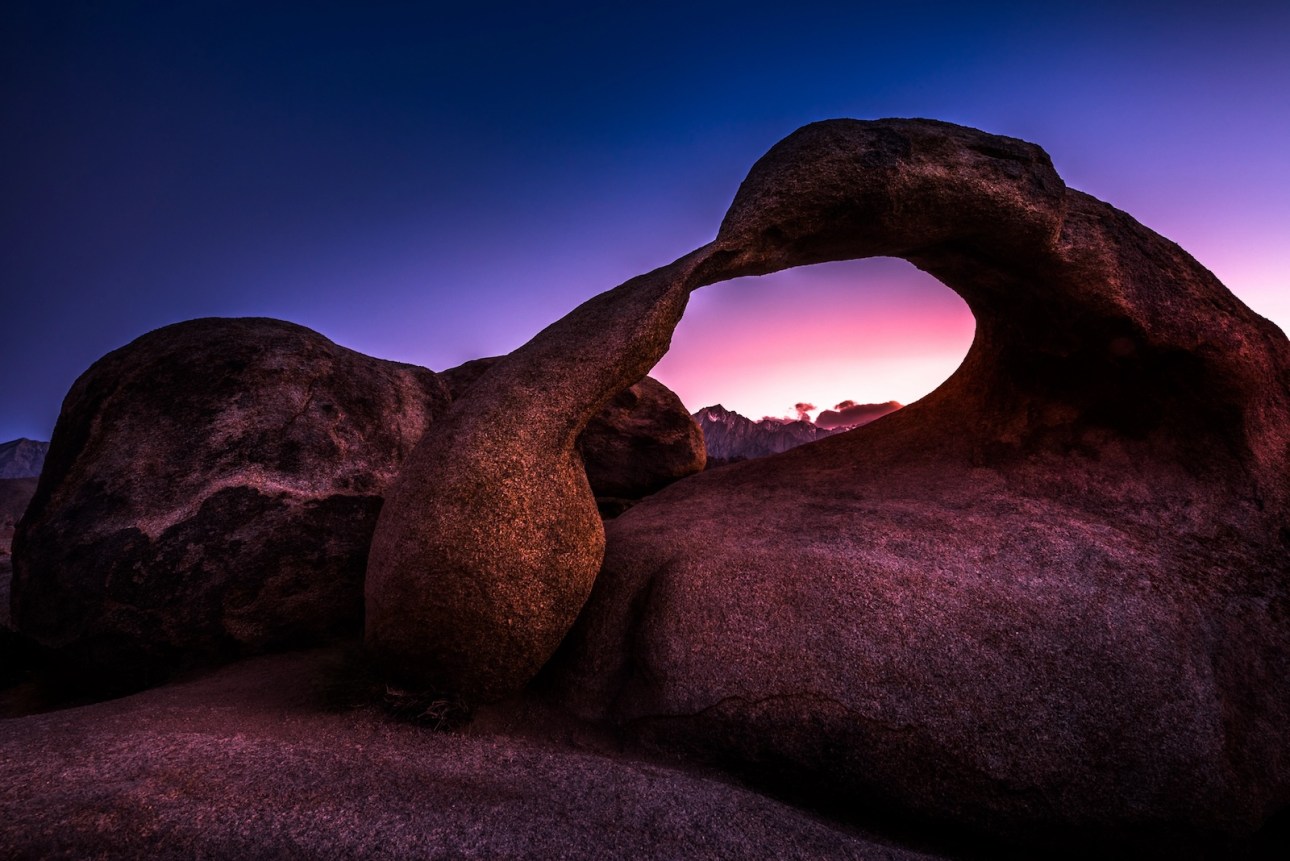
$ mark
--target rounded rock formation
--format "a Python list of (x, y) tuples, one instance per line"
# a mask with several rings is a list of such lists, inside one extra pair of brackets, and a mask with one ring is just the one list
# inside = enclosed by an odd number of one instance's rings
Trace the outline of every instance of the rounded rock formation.
[[(779, 456), (676, 483), (609, 524), (604, 571), (552, 675), (582, 712), (619, 719), (650, 741), (695, 752), (790, 792), (828, 785), (834, 809), (873, 798), (925, 817), (1008, 834), (1250, 830), (1290, 801), (1290, 529), (1290, 346), (1277, 328), (1249, 310), (1185, 252), (1107, 204), (1065, 187), (1039, 146), (952, 125), (922, 120), (836, 121), (808, 125), (773, 148), (748, 174), (713, 244), (587, 302), (500, 363), (417, 448), (378, 524), (368, 581), (368, 634), (393, 670), (493, 697), (515, 691), (554, 647), (597, 574), (603, 537), (572, 447), (586, 420), (663, 355), (691, 290), (720, 280), (831, 260), (887, 255), (907, 259), (963, 296), (979, 323), (974, 344), (960, 369), (930, 396), (870, 425)], [(450, 672), (441, 672), (460, 615), (472, 641), (496, 650), (455, 654)], [(523, 416), (523, 433), (499, 437), (497, 419)], [(438, 626), (430, 643), (412, 632)]]
[(361, 627), (362, 581), (368, 546), (385, 487), (434, 416), (447, 409), (447, 390), (432, 372), (347, 351), (308, 329), (273, 319), (201, 319), (161, 328), (102, 358), (77, 380), (65, 400), (36, 493), (14, 539), (13, 619), (18, 630), (108, 685), (138, 686), (186, 665), (314, 642)]

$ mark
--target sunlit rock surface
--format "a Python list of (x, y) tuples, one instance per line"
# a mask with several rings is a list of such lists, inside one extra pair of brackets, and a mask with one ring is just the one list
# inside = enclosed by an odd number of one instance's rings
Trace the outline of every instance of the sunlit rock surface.
[[(650, 494), (675, 481), (701, 471), (706, 461), (703, 433), (675, 393), (653, 378), (646, 377), (618, 394), (588, 422), (577, 442), (592, 492), (598, 498), (634, 500)], [(455, 400), (502, 357), (492, 357), (474, 360), (440, 373)]]
[[(786, 792), (828, 791), (832, 805), (857, 809), (873, 798), (921, 817), (1007, 834), (1137, 835), (1248, 832), (1290, 800), (1290, 645), (1287, 587), (1290, 420), (1290, 351), (1283, 333), (1244, 306), (1187, 253), (1108, 205), (1065, 186), (1039, 146), (935, 121), (833, 121), (811, 125), (783, 140), (752, 168), (713, 243), (587, 302), (506, 358), (427, 434), (402, 471), (378, 523), (367, 581), (367, 639), (391, 674), (488, 700), (517, 692), (549, 655), (596, 586), (551, 675), (579, 710), (623, 722), (637, 737), (712, 760)], [(978, 319), (977, 339), (959, 371), (930, 396), (864, 429), (675, 484), (609, 523), (607, 544), (573, 445), (589, 417), (658, 361), (693, 289), (720, 280), (820, 262), (878, 255), (904, 257), (960, 293)]]

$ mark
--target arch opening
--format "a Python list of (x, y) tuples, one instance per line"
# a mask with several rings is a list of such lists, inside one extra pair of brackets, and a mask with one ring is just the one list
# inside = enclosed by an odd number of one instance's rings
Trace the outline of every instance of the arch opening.
[(796, 267), (765, 275), (743, 277), (706, 286), (692, 294), (685, 314), (673, 334), (670, 350), (650, 373), (678, 394), (691, 413), (718, 404), (751, 419), (809, 417), (813, 420), (849, 401), (857, 404), (912, 403), (934, 390), (958, 369), (972, 344), (977, 322), (964, 300), (938, 280), (899, 258), (876, 257)]

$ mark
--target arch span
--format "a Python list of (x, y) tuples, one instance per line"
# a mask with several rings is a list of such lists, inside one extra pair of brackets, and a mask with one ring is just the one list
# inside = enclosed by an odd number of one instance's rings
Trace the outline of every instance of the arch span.
[(405, 464), (380, 516), (366, 577), (367, 643), (392, 676), (483, 700), (503, 698), (521, 688), (551, 655), (582, 607), (603, 561), (605, 534), (573, 446), (582, 426), (613, 396), (645, 375), (664, 353), (691, 291), (713, 282), (813, 263), (876, 256), (899, 256), (935, 276), (965, 299), (978, 322), (977, 338), (959, 370), (903, 422), (883, 423), (888, 451), (936, 451), (937, 457), (974, 467), (1063, 458), (1114, 439), (1167, 466), (1170, 483), (1203, 482), (1208, 497), (1259, 499), (1260, 510), (1285, 510), (1289, 367), (1283, 335), (1241, 303), (1184, 251), (1103, 202), (1065, 187), (1042, 148), (1026, 142), (927, 120), (834, 120), (805, 126), (775, 146), (754, 165), (733, 201), (715, 240), (672, 263), (593, 298), (544, 330), (489, 371), (425, 437)]

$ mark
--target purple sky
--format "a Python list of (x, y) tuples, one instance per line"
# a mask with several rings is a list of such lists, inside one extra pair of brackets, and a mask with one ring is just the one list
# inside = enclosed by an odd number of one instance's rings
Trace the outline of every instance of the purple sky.
[[(1031, 4), (651, 3), (620, 9), (608, 4), (474, 4), (466, 12), (425, 3), (46, 2), (3, 3), (0, 190), (3, 337), (0, 341), (0, 438), (48, 438), (67, 387), (97, 357), (160, 325), (198, 316), (268, 315), (300, 322), (355, 350), (439, 369), (513, 349), (584, 299), (709, 241), (747, 168), (773, 143), (804, 123), (828, 117), (927, 116), (1024, 138), (1045, 146), (1067, 183), (1109, 201), (1189, 250), (1256, 311), (1290, 329), (1290, 4), (1077, 3), (1062, 9)], [(694, 409), (719, 401), (748, 415), (790, 414), (794, 402), (913, 400), (950, 375), (971, 341), (972, 317), (950, 291), (900, 261), (878, 260), (819, 267), (700, 290), (657, 374)]]

